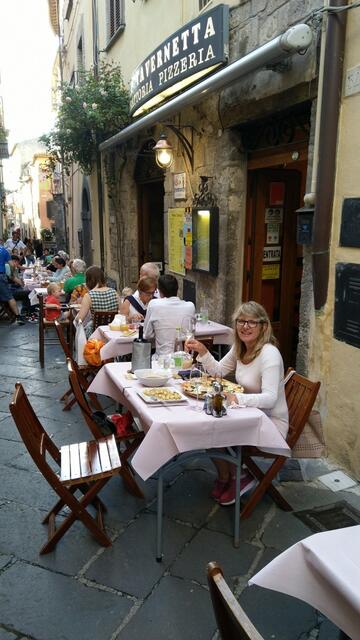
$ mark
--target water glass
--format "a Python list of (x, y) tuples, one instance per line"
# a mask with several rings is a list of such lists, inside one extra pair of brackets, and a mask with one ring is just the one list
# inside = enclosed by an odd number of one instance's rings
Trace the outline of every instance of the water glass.
[(199, 401), (199, 397), (203, 389), (205, 373), (204, 367), (201, 363), (197, 363), (192, 369), (190, 373), (190, 380), (194, 388), (196, 395), (197, 404), (192, 408), (196, 411), (202, 411), (203, 407), (203, 403)]
[(209, 319), (208, 308), (202, 307), (200, 310), (201, 322), (203, 323), (207, 323)]

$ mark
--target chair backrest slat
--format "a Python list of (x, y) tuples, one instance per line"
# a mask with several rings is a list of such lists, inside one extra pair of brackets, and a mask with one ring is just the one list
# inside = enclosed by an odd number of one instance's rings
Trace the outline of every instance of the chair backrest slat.
[(225, 580), (220, 566), (215, 562), (210, 562), (207, 567), (207, 573), (208, 583), (215, 615), (219, 632), (222, 640), (264, 640), (244, 611), (236, 599)]
[(69, 375), (69, 380), (71, 388), (85, 420), (93, 435), (97, 439), (103, 436), (100, 428), (92, 418), (92, 411), (85, 394), (86, 390), (82, 385), (83, 383), (83, 378), (80, 373), (74, 366), (74, 362), (72, 358), (68, 358), (67, 363)]

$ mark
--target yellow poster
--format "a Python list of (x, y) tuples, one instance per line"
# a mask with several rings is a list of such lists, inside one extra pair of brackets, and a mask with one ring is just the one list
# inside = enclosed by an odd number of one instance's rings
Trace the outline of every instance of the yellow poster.
[(184, 234), (185, 212), (185, 208), (173, 208), (168, 210), (168, 252), (169, 270), (173, 272), (185, 275), (184, 259), (185, 255)]
[(262, 280), (280, 279), (280, 265), (281, 264), (277, 263), (275, 264), (263, 264), (262, 267)]

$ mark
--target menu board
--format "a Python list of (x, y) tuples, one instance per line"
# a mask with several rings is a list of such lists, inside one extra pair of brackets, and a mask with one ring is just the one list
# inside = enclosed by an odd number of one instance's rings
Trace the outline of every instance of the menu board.
[(185, 255), (184, 234), (185, 212), (185, 208), (172, 208), (168, 210), (168, 252), (169, 270), (177, 274), (185, 275), (185, 270), (184, 261)]

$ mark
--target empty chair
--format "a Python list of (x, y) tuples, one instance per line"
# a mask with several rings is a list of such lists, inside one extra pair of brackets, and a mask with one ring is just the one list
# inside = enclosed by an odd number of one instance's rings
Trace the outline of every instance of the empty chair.
[[(23, 442), (41, 473), (58, 496), (58, 500), (42, 521), (48, 525), (48, 540), (40, 550), (40, 554), (45, 554), (53, 550), (61, 538), (76, 520), (80, 520), (89, 530), (102, 546), (111, 546), (111, 541), (104, 529), (103, 518), (104, 505), (97, 495), (111, 477), (121, 472), (121, 464), (114, 436), (105, 437), (95, 441), (78, 443), (64, 446), (59, 450), (40, 423), (20, 383), (16, 383), (13, 400), (10, 404), (10, 410)], [(64, 507), (68, 507), (68, 514), (61, 518), (61, 524), (56, 528), (56, 516)], [(91, 515), (87, 509), (90, 505), (96, 509), (96, 516)], [(59, 474), (54, 471), (54, 463), (59, 466)], [(75, 494), (78, 489), (80, 493), (79, 499)]]
[[(134, 473), (129, 463), (129, 459), (141, 442), (144, 437), (144, 433), (132, 430), (123, 435), (116, 435), (116, 438), (120, 452), (120, 456), (122, 467), (122, 477), (125, 485), (128, 491), (135, 496), (143, 498), (144, 494), (138, 485), (134, 477)], [(78, 403), (86, 423), (94, 437), (98, 438), (102, 436), (101, 429), (92, 416), (92, 411), (86, 396), (86, 389), (82, 384), (82, 378), (78, 376), (71, 359), (67, 359), (70, 386)]]
[[(88, 365), (78, 365), (72, 357), (72, 354), (69, 345), (66, 341), (61, 323), (57, 320), (54, 321), (56, 331), (66, 359), (70, 359), (72, 363), (72, 366), (78, 376), (81, 380), (82, 387), (86, 390), (101, 366)], [(76, 399), (73, 394), (71, 387), (61, 396), (60, 401), (65, 403), (62, 411), (70, 410), (72, 406), (76, 403)], [(101, 405), (97, 398), (96, 394), (89, 394), (90, 400), (95, 409), (102, 410)]]
[[(248, 500), (241, 510), (241, 517), (245, 518), (249, 516), (261, 498), (267, 492), (282, 510), (291, 511), (292, 507), (275, 488), (272, 483), (277, 474), (286, 461), (287, 457), (263, 452), (256, 447), (244, 447), (242, 452), (243, 458), (243, 462), (259, 482)], [(289, 430), (286, 440), (291, 450), (299, 438), (309, 417), (318, 393), (320, 386), (320, 382), (313, 382), (295, 372), (288, 379), (285, 385), (285, 391), (289, 414)], [(260, 457), (274, 460), (270, 467), (266, 472), (262, 472), (253, 459), (255, 457)]]
[(264, 640), (263, 636), (260, 635), (238, 602), (224, 578), (221, 567), (215, 562), (210, 562), (207, 566), (207, 577), (213, 608), (216, 619), (219, 632), (222, 640)]

